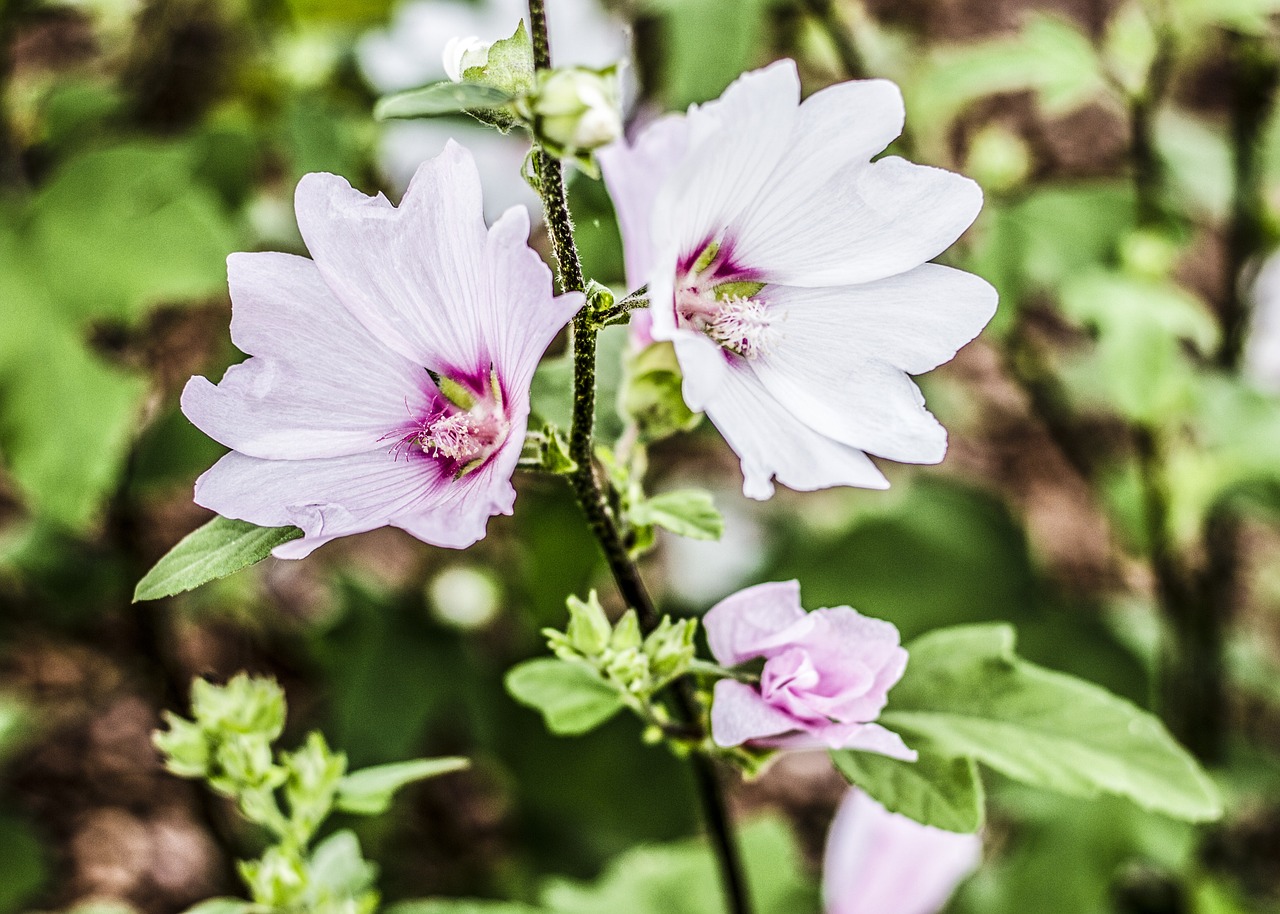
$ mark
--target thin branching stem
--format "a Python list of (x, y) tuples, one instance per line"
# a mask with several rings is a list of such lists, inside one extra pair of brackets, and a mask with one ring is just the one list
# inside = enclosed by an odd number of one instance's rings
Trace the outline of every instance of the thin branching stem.
[[(595, 465), (593, 439), (595, 405), (597, 321), (585, 306), (572, 322), (571, 333), (574, 374), (573, 405), (568, 452), (577, 465), (568, 478), (593, 534), (597, 539), (624, 601), (636, 611), (643, 628), (650, 631), (658, 624), (658, 612), (625, 545)], [(751, 914), (744, 871), (714, 766), (708, 757), (695, 752), (690, 758), (707, 828), (719, 863), (731, 914)], [(560, 161), (539, 147), (534, 153), (534, 167), (563, 292), (586, 292), (586, 283), (573, 235), (573, 225)], [(530, 29), (536, 69), (547, 69), (551, 67), (550, 45), (544, 0), (529, 0)], [(688, 720), (695, 723), (699, 717), (691, 684), (685, 679), (674, 688), (679, 711)]]

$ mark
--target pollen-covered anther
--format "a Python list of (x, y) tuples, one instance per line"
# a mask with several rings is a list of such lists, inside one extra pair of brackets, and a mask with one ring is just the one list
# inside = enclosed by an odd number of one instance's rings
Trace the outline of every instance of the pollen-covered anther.
[(719, 306), (706, 324), (705, 331), (710, 337), (724, 347), (749, 360), (768, 353), (776, 339), (778, 330), (773, 324), (773, 317), (764, 303), (751, 298), (734, 296), (720, 301)]
[(443, 415), (428, 424), (417, 436), (417, 444), (428, 456), (439, 456), (463, 464), (486, 458), (500, 445), (505, 435), (505, 423), (496, 415), (480, 417), (468, 412), (458, 412), (451, 415)]

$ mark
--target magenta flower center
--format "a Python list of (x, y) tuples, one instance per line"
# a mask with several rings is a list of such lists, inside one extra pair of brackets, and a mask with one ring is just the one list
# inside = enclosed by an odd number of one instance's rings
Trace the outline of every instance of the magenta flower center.
[(768, 353), (776, 341), (775, 315), (766, 301), (757, 296), (765, 284), (751, 280), (749, 272), (730, 265), (724, 246), (712, 241), (677, 280), (675, 294), (676, 315), (680, 326), (702, 332), (723, 349), (750, 360)]
[(505, 408), (502, 387), (495, 370), (491, 368), (487, 377), (456, 379), (447, 375), (431, 372), (436, 387), (426, 414), (414, 419), (409, 426), (385, 436), (398, 439), (393, 451), (398, 455), (432, 459), (440, 465), (443, 472), (458, 479), (480, 468), (507, 442), (511, 429), (511, 421)]
[(424, 426), (417, 436), (416, 443), (429, 456), (442, 457), (464, 466), (481, 464), (505, 443), (509, 430), (509, 423), (500, 411), (482, 410), (479, 403), (469, 411), (460, 411), (449, 414), (442, 413)]

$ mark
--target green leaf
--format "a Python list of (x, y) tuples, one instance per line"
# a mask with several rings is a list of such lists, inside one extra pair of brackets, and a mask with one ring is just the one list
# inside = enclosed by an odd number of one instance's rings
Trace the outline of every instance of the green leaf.
[(699, 489), (681, 489), (660, 494), (632, 506), (629, 513), (632, 522), (639, 525), (657, 525), (681, 536), (705, 540), (718, 540), (723, 532), (723, 518), (715, 507), (713, 498), (709, 492)]
[(1096, 685), (1028, 663), (1014, 655), (1014, 632), (1009, 625), (993, 624), (954, 627), (930, 633), (907, 646), (911, 658), (906, 675), (891, 693), (890, 710), (881, 716), (881, 723), (902, 733), (910, 745), (913, 737), (927, 737), (942, 753), (972, 758), (1026, 784), (1088, 798), (1104, 792), (1122, 796), (1151, 811), (1193, 821), (1214, 820), (1222, 814), (1222, 803), (1212, 782), (1155, 717)]
[(331, 834), (315, 847), (310, 857), (308, 869), (311, 876), (311, 893), (324, 897), (354, 898), (372, 888), (377, 876), (377, 867), (365, 860), (357, 837), (352, 831), (345, 829)]
[(379, 120), (431, 117), (499, 107), (512, 100), (512, 95), (491, 86), (446, 81), (385, 96), (376, 103), (373, 116)]
[(396, 791), (407, 784), (467, 768), (470, 763), (468, 759), (459, 757), (423, 759), (380, 765), (362, 769), (346, 774), (339, 783), (335, 805), (339, 810), (364, 815), (377, 815), (387, 810)]
[(502, 91), (510, 97), (525, 95), (533, 90), (536, 78), (532, 44), (523, 20), (521, 20), (512, 36), (495, 42), (491, 45), (484, 65), (467, 68), (461, 76), (469, 82), (482, 84)]
[(577, 735), (587, 732), (614, 716), (624, 705), (620, 694), (591, 670), (580, 664), (549, 658), (538, 658), (519, 664), (507, 673), (505, 680), (507, 690), (516, 700), (539, 711), (543, 716), (549, 730), (558, 735)]
[(159, 599), (192, 589), (210, 581), (229, 575), (266, 558), (274, 547), (303, 536), (303, 531), (296, 527), (262, 528), (245, 521), (218, 516), (181, 540), (144, 576), (135, 589), (134, 601)]
[(970, 758), (953, 756), (940, 752), (929, 739), (916, 738), (909, 745), (918, 752), (918, 760), (912, 763), (872, 753), (844, 750), (830, 752), (833, 762), (848, 781), (865, 791), (891, 812), (900, 813), (924, 824), (955, 832), (975, 832), (982, 826), (984, 819), (984, 790), (975, 762)]
[(196, 155), (186, 146), (136, 143), (81, 154), (67, 162), (41, 191), (30, 207), (28, 239), (45, 283), (63, 314), (92, 319), (107, 317), (133, 322), (153, 306), (223, 294), (226, 283), (225, 257), (238, 247), (237, 235), (217, 199), (195, 179)]

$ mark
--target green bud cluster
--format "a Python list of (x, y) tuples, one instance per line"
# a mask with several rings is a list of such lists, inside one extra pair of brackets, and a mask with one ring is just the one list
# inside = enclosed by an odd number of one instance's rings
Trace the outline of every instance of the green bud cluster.
[[(283, 731), (286, 717), (285, 694), (273, 680), (240, 674), (222, 686), (196, 679), (191, 692), (192, 720), (166, 713), (167, 729), (153, 733), (153, 741), (170, 772), (183, 777), (204, 779), (215, 792), (234, 800), (243, 817), (270, 830), (276, 840), (258, 860), (240, 862), (239, 869), (256, 909), (278, 912), (319, 912), (323, 914), (372, 914), (380, 900), (372, 887), (372, 874), (351, 834), (339, 831), (309, 853), (308, 847), (337, 804), (348, 766), (345, 754), (331, 750), (320, 732), (312, 732), (298, 751), (276, 753), (274, 744)], [(320, 859), (339, 852), (347, 858), (338, 869), (347, 874), (341, 884), (333, 883), (334, 861)], [(340, 847), (329, 848), (341, 837)]]
[(697, 619), (674, 621), (664, 616), (659, 626), (647, 636), (642, 635), (635, 610), (629, 610), (614, 624), (610, 623), (593, 590), (586, 601), (570, 596), (567, 601), (570, 619), (564, 632), (551, 629), (543, 630), (550, 648), (561, 660), (590, 664), (601, 677), (625, 694), (640, 699), (647, 699), (671, 681), (687, 672), (695, 656), (694, 638), (697, 627)]

